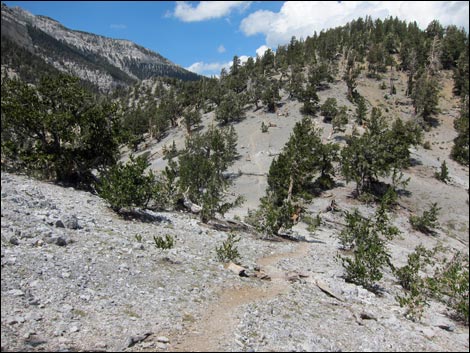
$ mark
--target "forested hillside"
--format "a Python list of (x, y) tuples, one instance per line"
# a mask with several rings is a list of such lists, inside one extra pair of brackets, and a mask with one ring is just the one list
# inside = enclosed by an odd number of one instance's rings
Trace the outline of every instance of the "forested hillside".
[[(243, 63), (234, 55), (232, 66), (217, 77), (189, 81), (166, 77), (149, 78), (129, 67), (136, 83), (116, 87), (105, 95), (98, 89), (90, 89), (82, 80), (46, 68), (26, 50), (6, 45), (5, 71), (14, 57), (29, 60), (29, 66), (17, 70), (24, 81), (2, 75), (2, 172), (2, 197), (22, 214), (33, 212), (46, 229), (36, 232), (34, 220), (24, 225), (23, 234), (18, 216), (2, 207), (12, 225), (2, 240), (16, 257), (33, 236), (34, 246), (49, 249), (55, 244), (79, 248), (84, 241), (92, 263), (108, 274), (112, 266), (100, 260), (101, 253), (114, 262), (116, 253), (127, 262), (118, 268), (134, 275), (125, 279), (163, 300), (162, 321), (145, 336), (151, 315), (143, 308), (159, 311), (147, 296), (142, 304), (126, 302), (127, 289), (108, 285), (104, 290), (117, 289), (119, 314), (137, 324), (128, 348), (145, 349), (282, 350), (468, 350), (468, 308), (469, 68), (469, 36), (463, 29), (432, 21), (425, 30), (394, 17), (379, 21), (367, 17), (287, 43)], [(46, 211), (19, 188), (21, 184), (11, 172), (86, 190), (90, 200), (85, 206), (69, 188), (63, 202), (79, 204), (87, 235), (85, 241), (56, 221), (67, 216), (49, 205), (60, 202), (54, 185), (48, 185)], [(96, 325), (99, 320), (92, 303), (86, 301), (86, 312), (63, 319)], [(153, 268), (150, 281), (143, 281), (153, 260), (162, 273)], [(105, 328), (105, 340), (116, 341), (111, 325)], [(96, 348), (99, 341), (94, 335), (92, 344), (76, 344), (82, 349)], [(73, 242), (56, 240), (63, 227)], [(92, 221), (95, 203), (103, 220)], [(48, 71), (34, 80), (26, 79), (43, 69)], [(69, 329), (82, 338), (91, 333)], [(108, 236), (115, 243), (111, 248), (104, 245)], [(105, 343), (104, 348), (124, 349), (120, 346)], [(27, 179), (39, 191), (41, 184)], [(102, 304), (108, 314), (115, 308)], [(69, 260), (72, 277), (77, 273)], [(148, 253), (156, 248), (158, 255)]]

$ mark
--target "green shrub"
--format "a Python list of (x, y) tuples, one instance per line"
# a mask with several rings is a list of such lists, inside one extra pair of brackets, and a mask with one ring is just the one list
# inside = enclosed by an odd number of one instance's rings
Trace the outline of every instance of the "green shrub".
[(422, 216), (413, 216), (415, 215), (410, 216), (410, 222), (413, 228), (414, 229), (426, 234), (432, 234), (435, 228), (439, 227), (438, 218), (438, 213), (440, 209), (437, 205), (437, 203), (433, 203), (428, 211), (424, 211)]
[(352, 213), (346, 212), (346, 221), (347, 225), (340, 233), (338, 237), (340, 242), (341, 248), (345, 250), (350, 250), (354, 248), (356, 240), (366, 231), (365, 227), (369, 227), (370, 225), (368, 221), (363, 218), (356, 208)]
[(217, 257), (219, 261), (224, 262), (236, 261), (240, 256), (238, 249), (236, 245), (241, 239), (241, 238), (230, 232), (227, 239), (223, 242), (221, 246), (216, 248)]
[(155, 247), (159, 249), (169, 249), (173, 248), (174, 244), (174, 238), (170, 235), (166, 234), (164, 238), (159, 236), (153, 236)]
[(145, 156), (140, 156), (134, 159), (132, 155), (129, 160), (125, 165), (120, 162), (114, 166), (106, 173), (101, 176), (101, 184), (99, 190), (99, 195), (110, 203), (111, 208), (115, 211), (119, 211), (121, 208), (132, 207), (140, 207), (144, 208), (148, 206), (149, 202), (158, 195), (159, 184), (155, 176), (151, 171), (146, 175), (145, 170), (150, 164)]
[(344, 127), (348, 122), (347, 106), (342, 106), (333, 118), (332, 121), (333, 128), (334, 132), (338, 132), (339, 131), (343, 132), (345, 131), (345, 127)]
[(306, 215), (303, 216), (302, 221), (307, 224), (307, 230), (312, 233), (314, 233), (318, 227), (322, 224), (322, 220), (320, 214), (317, 214), (316, 217), (313, 217)]
[(405, 296), (397, 296), (396, 299), (399, 303), (401, 307), (407, 306), (407, 312), (406, 316), (413, 320), (419, 320), (423, 313), (425, 305), (428, 305), (429, 292), (426, 279), (421, 277), (420, 274), (426, 265), (433, 265), (434, 263), (432, 257), (436, 251), (427, 250), (421, 245), (416, 247), (414, 252), (408, 255), (407, 265), (395, 270), (395, 274), (400, 284), (406, 291)]
[(423, 144), (423, 148), (427, 150), (430, 150), (431, 149), (431, 145), (429, 141), (425, 141)]
[(261, 204), (257, 210), (249, 210), (248, 215), (245, 220), (248, 224), (254, 226), (257, 231), (268, 237), (272, 237), (274, 235), (279, 235), (280, 229), (289, 229), (294, 225), (291, 217), (294, 211), (294, 206), (286, 200), (281, 205), (277, 205), (275, 201), (275, 197), (272, 192), (268, 192), (267, 195), (260, 199)]
[(327, 98), (325, 102), (320, 106), (321, 113), (324, 117), (324, 121), (327, 122), (331, 122), (338, 112), (337, 101), (335, 98)]
[(261, 128), (262, 133), (267, 133), (269, 128), (269, 126), (267, 125), (263, 122), (262, 121)]
[[(437, 251), (437, 249), (429, 250), (420, 245), (408, 257), (407, 265), (404, 266), (394, 271), (399, 282), (406, 291), (405, 295), (395, 297), (401, 306), (407, 306), (407, 316), (413, 320), (419, 320), (423, 314), (424, 308), (432, 297), (444, 303), (451, 311), (451, 317), (468, 325), (469, 321), (469, 260), (468, 256), (458, 252), (449, 260), (445, 259), (436, 263), (433, 256)], [(435, 268), (434, 274), (422, 278), (420, 274), (428, 264), (431, 268)]]
[(449, 175), (447, 166), (445, 161), (443, 161), (440, 168), (440, 171), (435, 173), (435, 178), (445, 183), (447, 183), (449, 180)]
[(455, 254), (450, 261), (444, 261), (440, 267), (436, 272), (434, 278), (430, 283), (430, 287), (434, 296), (438, 299), (446, 304), (452, 311), (451, 316), (455, 319), (464, 322), (467, 326), (469, 323), (469, 257), (459, 252), (460, 253)]
[(339, 257), (346, 272), (345, 277), (346, 281), (360, 285), (369, 290), (375, 290), (376, 284), (383, 276), (382, 269), (387, 265), (391, 265), (390, 260), (390, 256), (386, 247), (386, 241), (391, 239), (398, 234), (398, 229), (390, 224), (386, 211), (380, 208), (376, 213), (373, 220), (362, 217), (357, 210), (353, 213), (347, 215), (347, 224), (345, 228), (339, 236), (343, 249), (353, 249), (353, 253), (352, 257)]

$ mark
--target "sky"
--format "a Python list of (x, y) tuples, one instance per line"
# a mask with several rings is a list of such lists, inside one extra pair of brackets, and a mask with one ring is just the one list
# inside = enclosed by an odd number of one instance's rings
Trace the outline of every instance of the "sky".
[(219, 75), (221, 69), (230, 67), (234, 54), (243, 62), (250, 56), (262, 55), (267, 48), (275, 49), (280, 45), (288, 43), (292, 36), (304, 38), (322, 30), (339, 26), (359, 17), (370, 15), (373, 19), (393, 16), (409, 22), (416, 21), (420, 28), (425, 29), (433, 19), (437, 19), (445, 26), (453, 24), (469, 30), (469, 1), (463, 1), (269, 1), (135, 1), (4, 1), (10, 7), (19, 6), (36, 15), (44, 15), (54, 19), (71, 29), (89, 32), (113, 38), (126, 39), (159, 53), (173, 62), (194, 72), (208, 76)]

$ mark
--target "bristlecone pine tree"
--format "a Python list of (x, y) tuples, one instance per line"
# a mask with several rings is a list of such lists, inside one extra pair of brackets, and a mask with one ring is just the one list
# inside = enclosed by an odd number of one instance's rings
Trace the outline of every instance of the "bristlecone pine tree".
[(336, 158), (337, 146), (332, 144), (323, 145), (321, 139), (321, 131), (315, 127), (311, 119), (306, 117), (302, 121), (296, 124), (289, 140), (278, 157), (272, 161), (268, 175), (268, 185), (265, 196), (261, 200), (261, 204), (258, 210), (250, 214), (249, 218), (258, 230), (268, 235), (279, 235), (280, 229), (289, 229), (293, 224), (292, 216), (298, 205), (299, 198), (310, 198), (315, 186), (328, 187), (332, 185), (332, 177), (334, 173), (332, 162)]
[(410, 162), (410, 157), (409, 146), (418, 144), (421, 137), (420, 130), (411, 122), (404, 123), (399, 119), (394, 123), (392, 129), (389, 129), (385, 119), (382, 115), (381, 110), (374, 107), (371, 113), (369, 127), (367, 131), (360, 137), (356, 132), (348, 138), (347, 145), (342, 151), (342, 172), (348, 182), (352, 180), (356, 182), (356, 194), (360, 195), (365, 192), (370, 193), (374, 193), (373, 187), (380, 177), (385, 177), (400, 171), (403, 168), (408, 166)]
[(4, 80), (2, 84), (1, 105), (2, 167), (7, 167), (43, 177), (88, 188), (96, 181), (92, 169), (102, 170), (116, 161), (120, 139), (120, 120), (115, 106), (105, 102), (100, 102), (80, 85), (78, 79), (60, 73), (60, 75), (41, 78), (36, 87), (16, 80)]
[(237, 135), (233, 127), (221, 129), (212, 126), (206, 133), (200, 134), (194, 134), (186, 140), (186, 147), (179, 156), (179, 180), (178, 182), (180, 193), (184, 195), (194, 203), (202, 207), (200, 214), (202, 221), (206, 222), (215, 216), (216, 212), (223, 214), (230, 208), (239, 204), (242, 200), (240, 197), (233, 202), (226, 202), (226, 191), (231, 182), (224, 174), (229, 166), (233, 164), (238, 155), (236, 148)]

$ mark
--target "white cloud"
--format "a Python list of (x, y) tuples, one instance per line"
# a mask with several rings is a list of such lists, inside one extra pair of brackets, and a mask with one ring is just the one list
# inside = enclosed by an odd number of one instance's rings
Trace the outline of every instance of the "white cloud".
[(256, 51), (257, 56), (262, 57), (267, 50), (271, 48), (267, 47), (269, 46), (263, 45), (259, 47)]
[(219, 45), (219, 48), (218, 46), (217, 50), (219, 53), (224, 53), (226, 50), (224, 46), (223, 45)]
[(202, 21), (226, 16), (233, 10), (237, 8), (242, 11), (246, 9), (251, 5), (251, 1), (200, 1), (198, 5), (194, 7), (189, 3), (185, 1), (177, 1), (177, 3), (174, 12), (174, 16), (185, 22), (191, 22)]
[(202, 62), (196, 62), (191, 65), (185, 68), (188, 70), (202, 75), (209, 76), (217, 76), (221, 73), (219, 72), (224, 68), (228, 70), (232, 64), (232, 61), (227, 62), (223, 63), (217, 62), (211, 63), (207, 63), (200, 61)]
[[(244, 65), (243, 64), (247, 62), (247, 61), (250, 56), (243, 55), (239, 57), (240, 63), (240, 64)], [(232, 66), (233, 62), (232, 60), (232, 63), (229, 65)]]
[[(221, 70), (224, 68), (228, 71), (233, 64), (233, 61), (223, 62), (225, 63), (217, 62), (210, 63), (200, 62), (196, 62), (185, 69), (202, 75), (209, 76), (219, 76)], [(250, 56), (243, 55), (239, 57), (240, 63), (244, 65)]]
[(293, 35), (297, 38), (311, 36), (315, 31), (320, 32), (321, 30), (343, 25), (352, 20), (369, 15), (374, 19), (379, 18), (397, 17), (408, 22), (416, 21), (423, 30), (434, 19), (438, 19), (443, 26), (452, 24), (469, 29), (469, 1), (350, 1), (286, 1), (278, 13), (264, 10), (257, 11), (244, 18), (239, 28), (248, 36), (260, 33), (266, 35), (266, 44), (271, 47), (287, 43)]

